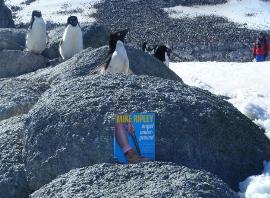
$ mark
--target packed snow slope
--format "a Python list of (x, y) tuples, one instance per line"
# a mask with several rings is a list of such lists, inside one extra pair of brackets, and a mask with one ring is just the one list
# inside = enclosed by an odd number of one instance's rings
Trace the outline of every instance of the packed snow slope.
[(170, 68), (174, 71), (184, 80), (184, 82), (192, 86), (196, 86), (209, 91), (215, 94), (226, 96), (229, 102), (230, 102), (244, 114), (266, 130), (266, 134), (270, 139), (270, 66), (269, 62), (259, 63), (252, 62), (248, 63), (237, 63), (215, 62), (191, 62), (189, 63), (184, 62), (180, 63), (172, 63)]
[(94, 18), (91, 18), (91, 14), (95, 13), (95, 9), (91, 5), (101, 0), (27, 0), (29, 1), (21, 0), (6, 0), (6, 4), (11, 7), (16, 16), (15, 21), (17, 23), (28, 23), (30, 20), (31, 14), (33, 10), (38, 10), (42, 11), (44, 20), (56, 23), (62, 23), (60, 24), (66, 23), (68, 15), (74, 15), (78, 16), (80, 22), (89, 22), (94, 21)]
[[(270, 139), (270, 66), (269, 62), (259, 63), (254, 62), (246, 63), (207, 62), (199, 62), (187, 63), (184, 62), (180, 63), (171, 63), (170, 68), (180, 76), (186, 84), (204, 89), (218, 95), (222, 95), (245, 115), (251, 119), (257, 124), (266, 130), (266, 134)], [(261, 175), (251, 176), (239, 184), (240, 190), (239, 194), (241, 198), (270, 198), (270, 162), (264, 162), (264, 170)]]
[(187, 7), (185, 6), (178, 6), (164, 9), (169, 13), (171, 17), (176, 18), (194, 17), (203, 16), (213, 16), (211, 15), (227, 18), (229, 21), (237, 23), (251, 29), (255, 29), (270, 30), (270, 17), (269, 13), (270, 7), (270, 2), (259, 0), (229, 0), (226, 4), (212, 5), (207, 5)]

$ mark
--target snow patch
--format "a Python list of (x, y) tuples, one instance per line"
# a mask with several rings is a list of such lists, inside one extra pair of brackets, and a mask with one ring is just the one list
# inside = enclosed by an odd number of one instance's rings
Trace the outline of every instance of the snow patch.
[(240, 24), (250, 29), (254, 29), (269, 30), (270, 28), (270, 17), (269, 13), (270, 7), (270, 2), (266, 2), (259, 0), (229, 0), (226, 4), (212, 5), (194, 6), (190, 7), (184, 6), (179, 6), (163, 9), (173, 18), (197, 17), (200, 16), (217, 16), (226, 18), (230, 21)]
[[(258, 63), (254, 62), (248, 63), (237, 63), (215, 62), (184, 62), (180, 63), (171, 63), (170, 68), (181, 77), (186, 84), (204, 89), (218, 95), (222, 95), (227, 97), (229, 102), (230, 102), (244, 114), (252, 120), (258, 125), (266, 130), (266, 134), (270, 140), (270, 66), (269, 62)], [(242, 198), (270, 198), (270, 162), (264, 162), (264, 170), (263, 174), (249, 177), (239, 185), (240, 189), (239, 196)]]
[(246, 63), (237, 63), (215, 62), (184, 62), (180, 63), (171, 63), (170, 68), (177, 74), (189, 85), (198, 87), (202, 89), (207, 90), (217, 95), (227, 96), (229, 102), (231, 103), (243, 113), (258, 125), (266, 130), (266, 134), (270, 139), (270, 69), (269, 62), (259, 63), (254, 62)]
[(25, 0), (6, 0), (6, 3), (9, 7), (14, 6), (18, 6), (21, 8), (16, 12), (16, 16), (15, 23), (26, 23), (30, 22), (32, 10), (39, 10), (42, 12), (44, 20), (49, 21), (55, 23), (66, 24), (67, 18), (71, 15), (76, 15), (81, 23), (93, 22), (95, 20), (90, 15), (97, 11), (91, 6), (100, 1), (101, 0), (46, 0), (36, 0), (31, 3), (27, 5), (25, 4)]
[(264, 170), (262, 174), (261, 175), (251, 176), (247, 178), (247, 179), (239, 184), (240, 192), (238, 193), (240, 197), (241, 198), (270, 198), (270, 162), (264, 162)]

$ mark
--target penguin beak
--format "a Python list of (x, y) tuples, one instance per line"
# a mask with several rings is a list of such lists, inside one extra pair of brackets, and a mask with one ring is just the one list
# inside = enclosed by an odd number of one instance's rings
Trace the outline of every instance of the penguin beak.
[(130, 31), (129, 27), (128, 29), (126, 29), (121, 32), (121, 36), (124, 38), (128, 33)]
[(123, 43), (125, 39), (125, 38), (128, 33), (130, 29), (129, 28), (121, 31), (120, 32), (119, 41), (120, 39)]

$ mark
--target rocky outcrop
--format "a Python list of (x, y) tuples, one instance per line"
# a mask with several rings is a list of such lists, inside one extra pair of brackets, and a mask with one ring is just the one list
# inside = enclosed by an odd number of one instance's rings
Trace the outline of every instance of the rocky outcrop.
[(41, 68), (43, 68), (47, 66), (48, 60), (42, 56), (33, 54), (33, 53), (16, 50), (2, 50), (4, 51), (0, 51), (0, 58), (1, 56), (0, 63), (0, 78), (12, 77), (35, 71)]
[(182, 166), (176, 166), (172, 164), (155, 162), (156, 163), (149, 163), (125, 166), (121, 165), (101, 164), (73, 170), (66, 174), (61, 176), (32, 194), (29, 198), (63, 197), (68, 198), (79, 197), (83, 198), (96, 197), (105, 197), (109, 198), (118, 197), (171, 197), (194, 198), (202, 197), (205, 198), (213, 197), (220, 198), (236, 198), (236, 194), (222, 181), (216, 177), (204, 171), (193, 170)]
[(29, 194), (28, 185), (26, 178), (25, 169), (22, 157), (23, 141), (22, 142), (23, 131), (24, 116), (14, 117), (10, 119), (0, 122), (0, 198), (27, 198)]
[(2, 29), (0, 29), (0, 51), (5, 49), (10, 50), (22, 50), (26, 47), (25, 46), (26, 30), (22, 29), (14, 29), (8, 28), (10, 29), (4, 28)]
[(105, 45), (108, 45), (109, 42), (110, 30), (106, 27), (97, 23), (93, 23), (92, 25), (87, 26), (83, 26), (82, 28), (84, 44), (84, 48), (92, 47), (93, 48), (98, 48)]
[(49, 85), (45, 82), (41, 82), (37, 80), (32, 80), (34, 81), (24, 79), (12, 78), (10, 79), (4, 79), (0, 80), (0, 116), (0, 121), (12, 117), (28, 113), (28, 112), (38, 100), (42, 93), (46, 91), (49, 87)]
[[(204, 169), (217, 175), (232, 187), (237, 189), (238, 182), (250, 175), (258, 174), (261, 170), (260, 164), (263, 160), (270, 159), (270, 142), (260, 129), (230, 104), (222, 99), (207, 92), (196, 88), (187, 86), (181, 83), (148, 76), (122, 75), (92, 75), (59, 82), (46, 91), (28, 114), (25, 127), (25, 139), (24, 156), (26, 164), (27, 175), (31, 189), (36, 190), (59, 175), (67, 172), (72, 169), (93, 164), (113, 161), (113, 139), (114, 115), (120, 113), (142, 112), (147, 111), (157, 113), (157, 127), (156, 158), (160, 161), (172, 162), (196, 169)], [(80, 71), (85, 71), (82, 67)]]
[[(108, 44), (109, 42), (109, 37), (110, 33), (108, 29), (102, 25), (96, 23), (92, 23), (94, 24), (82, 26), (83, 37), (84, 43), (84, 48), (92, 47), (93, 48), (97, 48)], [(50, 59), (52, 59), (60, 57), (59, 50), (59, 44), (62, 38), (65, 28), (66, 27), (62, 26), (49, 31), (48, 35), (49, 39), (48, 46), (43, 53), (44, 56)]]
[(0, 28), (9, 28), (14, 27), (14, 22), (12, 18), (12, 14), (10, 9), (5, 5), (4, 0), (0, 0)]
[[(57, 80), (64, 81), (69, 79), (87, 75), (95, 73), (98, 73), (97, 67), (103, 63), (104, 63), (108, 54), (109, 48), (106, 46), (96, 49), (89, 48), (76, 55), (72, 58), (50, 69), (43, 73), (47, 73), (47, 77), (50, 82)], [(145, 75), (154, 76), (177, 81), (182, 82), (181, 78), (178, 76), (171, 70), (158, 60), (147, 54), (128, 45), (126, 48), (130, 63), (130, 69), (137, 75)]]
[(43, 51), (42, 55), (50, 59), (52, 59), (60, 57), (59, 48), (59, 44), (62, 38), (64, 31), (65, 27), (64, 26), (60, 26), (60, 27), (55, 28), (49, 31), (48, 34), (48, 39), (47, 48)]

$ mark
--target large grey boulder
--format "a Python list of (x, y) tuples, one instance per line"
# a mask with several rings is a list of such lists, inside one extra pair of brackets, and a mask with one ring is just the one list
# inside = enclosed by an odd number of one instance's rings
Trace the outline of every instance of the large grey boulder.
[(49, 31), (48, 34), (48, 39), (47, 48), (43, 51), (42, 55), (50, 59), (54, 59), (60, 57), (59, 48), (59, 44), (62, 38), (65, 28), (64, 26), (60, 26), (60, 27), (55, 28)]
[(92, 75), (80, 77), (54, 85), (46, 91), (28, 114), (26, 124), (24, 155), (28, 179), (32, 190), (36, 190), (51, 181), (59, 175), (67, 172), (72, 169), (93, 164), (113, 161), (113, 142), (114, 118), (115, 114), (148, 111), (157, 113), (157, 126), (156, 159), (160, 161), (174, 162), (188, 167), (207, 170), (217, 175), (235, 189), (239, 188), (237, 183), (248, 176), (260, 173), (262, 160), (270, 160), (270, 143), (263, 131), (230, 104), (222, 99), (198, 88), (190, 87), (179, 82), (148, 76), (122, 75)]
[(22, 156), (23, 140), (22, 141), (23, 134), (23, 130), (24, 116), (19, 116), (21, 117), (16, 117), (0, 122), (0, 198), (27, 198), (30, 193), (29, 191), (28, 184), (26, 179), (25, 168), (23, 162)]
[(45, 198), (62, 197), (69, 198), (78, 197), (82, 198), (97, 197), (104, 197), (108, 198), (121, 197), (161, 197), (202, 198), (237, 198), (236, 194), (222, 181), (211, 174), (204, 171), (193, 170), (182, 166), (176, 166), (172, 164), (156, 162), (154, 163), (149, 163), (125, 166), (125, 165), (100, 164), (92, 166), (73, 170), (64, 175), (62, 175), (47, 185), (30, 195), (30, 198)]
[[(84, 48), (92, 47), (93, 48), (97, 48), (105, 45), (109, 43), (109, 39), (110, 31), (104, 26), (100, 24), (96, 23), (91, 23), (93, 24), (82, 26), (83, 37), (84, 43)], [(62, 38), (65, 28), (64, 26), (61, 26), (49, 31), (48, 35), (49, 39), (48, 45), (44, 52), (43, 53), (44, 56), (50, 59), (52, 59), (60, 57), (59, 48), (59, 44)]]
[(4, 29), (0, 29), (0, 50), (8, 49), (11, 50), (23, 50), (25, 47), (25, 42), (26, 34), (27, 30), (23, 29), (19, 29), (3, 28)]
[(93, 48), (98, 48), (102, 46), (106, 45), (109, 43), (110, 31), (108, 28), (103, 25), (97, 23), (93, 23), (93, 24), (87, 26), (83, 26), (82, 28), (84, 44), (84, 48), (92, 47)]
[[(109, 50), (110, 49), (106, 46), (96, 49), (89, 48), (76, 55), (72, 58), (54, 67), (48, 71), (49, 75), (48, 77), (50, 82), (54, 80), (58, 80), (62, 81), (81, 76), (84, 76), (90, 74), (97, 73), (98, 70), (96, 70), (97, 66), (105, 62)], [(126, 48), (130, 63), (130, 69), (137, 75), (146, 75), (160, 77), (167, 79), (174, 80), (182, 82), (181, 78), (178, 76), (171, 70), (158, 60), (147, 54), (128, 45)]]
[(12, 18), (12, 14), (10, 9), (5, 5), (4, 0), (0, 0), (0, 28), (9, 28), (14, 27), (14, 22)]
[(45, 57), (28, 52), (21, 51), (17, 50), (2, 50), (4, 51), (0, 51), (0, 78), (12, 77), (31, 72), (47, 66), (48, 61)]
[(0, 121), (11, 117), (20, 115), (28, 113), (28, 112), (34, 105), (38, 100), (42, 93), (46, 91), (49, 87), (48, 83), (39, 81), (35, 81), (23, 79), (15, 78), (12, 78), (8, 79), (4, 79), (0, 80)]

